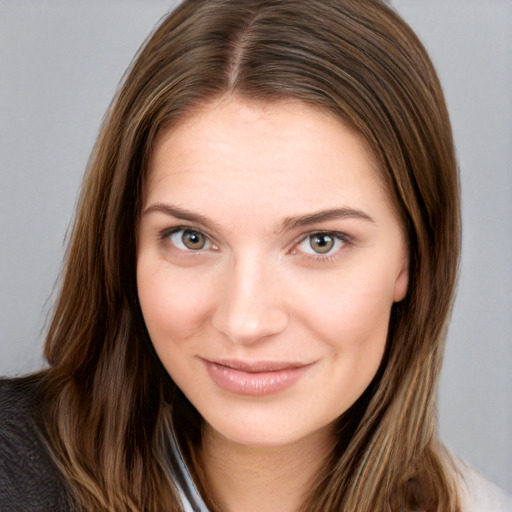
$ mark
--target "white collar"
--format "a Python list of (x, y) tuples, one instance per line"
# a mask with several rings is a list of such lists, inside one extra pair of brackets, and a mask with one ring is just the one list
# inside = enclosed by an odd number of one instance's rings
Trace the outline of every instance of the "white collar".
[(171, 425), (170, 440), (170, 445), (168, 455), (168, 469), (176, 486), (185, 512), (209, 512), (193, 480), (186, 463), (181, 450), (173, 427)]

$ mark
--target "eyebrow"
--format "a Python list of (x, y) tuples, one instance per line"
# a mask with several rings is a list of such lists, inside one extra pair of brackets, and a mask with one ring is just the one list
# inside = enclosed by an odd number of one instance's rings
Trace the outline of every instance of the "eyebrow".
[(361, 210), (341, 207), (343, 208), (334, 208), (320, 211), (309, 214), (293, 217), (289, 217), (284, 220), (280, 231), (284, 231), (288, 229), (292, 229), (326, 221), (333, 220), (350, 218), (364, 220), (375, 224), (375, 220), (369, 215)]
[(154, 212), (160, 212), (174, 217), (178, 219), (201, 224), (207, 227), (211, 227), (219, 229), (220, 225), (208, 217), (204, 215), (194, 212), (172, 204), (156, 203), (144, 210), (143, 215)]
[[(281, 226), (275, 233), (280, 233), (290, 229), (333, 220), (350, 218), (353, 219), (358, 219), (374, 223), (376, 222), (371, 216), (361, 210), (343, 207), (341, 208), (334, 208), (318, 211), (310, 214), (288, 217), (284, 219)], [(160, 212), (174, 217), (178, 219), (193, 222), (217, 229), (220, 229), (220, 225), (207, 216), (191, 211), (175, 205), (162, 203), (155, 203), (144, 210), (143, 215), (153, 212)]]

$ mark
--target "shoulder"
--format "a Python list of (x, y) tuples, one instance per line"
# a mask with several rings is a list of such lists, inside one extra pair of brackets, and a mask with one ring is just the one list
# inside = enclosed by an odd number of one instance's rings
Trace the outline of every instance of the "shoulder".
[(0, 379), (0, 510), (7, 512), (49, 510), (59, 511), (69, 509), (67, 495), (63, 480), (47, 449), (44, 439), (41, 418), (42, 395), (40, 377), (31, 376), (14, 379)]
[(469, 465), (460, 459), (455, 459), (457, 469), (459, 493), (462, 512), (512, 512), (512, 497), (506, 493)]

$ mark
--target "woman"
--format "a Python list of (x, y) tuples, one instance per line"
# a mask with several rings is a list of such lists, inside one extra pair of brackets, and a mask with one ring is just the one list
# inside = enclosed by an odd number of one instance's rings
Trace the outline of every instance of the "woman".
[(436, 436), (435, 393), (456, 276), (459, 244), (458, 181), (449, 121), (439, 83), (424, 49), (409, 28), (381, 1), (186, 1), (162, 23), (138, 56), (106, 119), (88, 170), (68, 255), (62, 289), (45, 348), (50, 368), (35, 376), (2, 383), (5, 441), (1, 460), (6, 477), (5, 509), (168, 510), (360, 510), (507, 510), (503, 495), (475, 498), (483, 484), (443, 449)]

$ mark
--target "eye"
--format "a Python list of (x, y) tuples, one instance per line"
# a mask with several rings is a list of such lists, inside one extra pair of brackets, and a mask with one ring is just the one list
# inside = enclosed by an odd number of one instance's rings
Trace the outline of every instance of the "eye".
[(298, 245), (299, 250), (304, 253), (319, 256), (328, 255), (334, 253), (340, 249), (346, 241), (346, 236), (340, 233), (324, 232), (315, 232), (307, 235)]
[(211, 248), (212, 246), (211, 242), (205, 234), (196, 230), (188, 228), (180, 228), (167, 235), (170, 240), (177, 248), (188, 251), (200, 251)]

